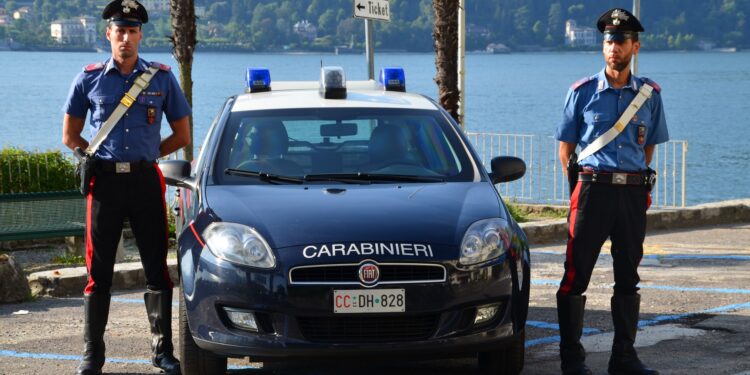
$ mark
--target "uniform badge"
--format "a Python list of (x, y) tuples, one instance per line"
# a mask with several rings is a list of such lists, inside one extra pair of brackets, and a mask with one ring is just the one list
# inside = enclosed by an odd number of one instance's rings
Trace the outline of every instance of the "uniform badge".
[(640, 125), (637, 127), (638, 131), (638, 136), (637, 141), (639, 145), (644, 145), (645, 143), (645, 139), (647, 131), (647, 127), (644, 125)]
[(621, 21), (627, 21), (630, 17), (619, 9), (615, 9), (612, 13), (611, 16), (612, 20), (612, 24), (615, 26), (619, 26), (621, 23)]
[(147, 119), (149, 124), (154, 124), (156, 120), (156, 116), (157, 110), (156, 112), (156, 107), (150, 106), (148, 107), (147, 108)]

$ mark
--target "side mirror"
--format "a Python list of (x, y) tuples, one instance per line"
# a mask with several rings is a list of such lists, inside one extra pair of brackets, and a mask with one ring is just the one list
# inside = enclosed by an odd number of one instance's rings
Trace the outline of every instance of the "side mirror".
[(190, 177), (191, 169), (191, 163), (185, 160), (167, 160), (159, 162), (159, 167), (161, 170), (167, 185), (185, 188), (193, 190), (195, 186), (195, 181)]
[(491, 170), (490, 177), (493, 184), (514, 181), (519, 179), (524, 176), (526, 169), (526, 164), (522, 159), (509, 156), (501, 156), (491, 159)]

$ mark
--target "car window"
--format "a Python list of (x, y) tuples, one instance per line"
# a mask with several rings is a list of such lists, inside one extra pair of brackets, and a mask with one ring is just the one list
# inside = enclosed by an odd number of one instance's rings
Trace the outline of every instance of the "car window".
[[(453, 128), (438, 111), (394, 109), (329, 109), (309, 109), (233, 112), (224, 128), (216, 170), (234, 169), (280, 175), (301, 177), (324, 174), (381, 174), (440, 178), (449, 181), (472, 181), (474, 172), (464, 147)], [(255, 183), (241, 177), (223, 175), (217, 183)]]

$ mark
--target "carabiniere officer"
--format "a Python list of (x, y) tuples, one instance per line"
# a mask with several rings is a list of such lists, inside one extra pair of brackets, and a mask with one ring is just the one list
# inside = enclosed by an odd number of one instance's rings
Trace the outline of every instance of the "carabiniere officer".
[[(164, 179), (156, 162), (157, 158), (171, 153), (188, 144), (190, 139), (189, 122), (190, 108), (169, 66), (141, 59), (138, 54), (138, 45), (142, 38), (142, 24), (149, 20), (144, 6), (135, 0), (114, 0), (105, 7), (101, 16), (107, 21), (106, 36), (111, 46), (111, 58), (85, 67), (73, 81), (64, 108), (63, 143), (71, 149), (86, 149), (89, 143), (82, 136), (87, 112), (91, 111), (88, 129), (91, 136), (97, 133), (137, 78), (152, 66), (159, 67), (147, 88), (140, 93), (95, 153), (95, 170), (86, 199), (86, 263), (88, 271), (88, 281), (84, 291), (85, 320), (84, 335), (85, 346), (83, 359), (77, 369), (77, 374), (100, 374), (105, 361), (105, 346), (103, 337), (108, 318), (115, 254), (125, 218), (129, 220), (139, 251), (146, 279), (147, 289), (144, 298), (152, 335), (152, 364), (169, 374), (180, 374), (180, 365), (173, 355), (171, 328), (172, 283), (167, 270), (167, 228)], [(160, 137), (161, 122), (165, 115), (172, 132), (165, 140)]]
[[(568, 92), (561, 121), (555, 135), (559, 142), (559, 159), (565, 167), (578, 145), (583, 150), (616, 124), (622, 132), (597, 151), (579, 161), (579, 166), (568, 173), (577, 173), (577, 183), (571, 187), (568, 240), (563, 276), (557, 295), (557, 307), (560, 330), (561, 367), (563, 374), (592, 374), (585, 364), (585, 352), (580, 341), (586, 297), (584, 295), (601, 248), (606, 240), (610, 238), (615, 280), (611, 309), (615, 333), (608, 368), (609, 374), (659, 374), (640, 361), (634, 348), (639, 314), (640, 298), (637, 285), (640, 281), (637, 269), (643, 255), (647, 210), (650, 205), (650, 191), (653, 175), (648, 167), (656, 145), (669, 140), (659, 86), (651, 80), (633, 75), (630, 68), (632, 58), (640, 49), (639, 32), (645, 31), (638, 19), (625, 9), (609, 9), (598, 19), (597, 26), (603, 37), (603, 53), (606, 65), (599, 73), (575, 82)], [(620, 118), (646, 83), (654, 89), (636, 113), (630, 118), (622, 120), (628, 125), (623, 128)]]

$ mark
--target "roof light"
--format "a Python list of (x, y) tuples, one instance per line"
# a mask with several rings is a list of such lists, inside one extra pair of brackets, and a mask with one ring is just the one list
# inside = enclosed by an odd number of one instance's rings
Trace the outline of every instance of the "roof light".
[(271, 83), (270, 71), (266, 68), (248, 68), (246, 75), (246, 91), (252, 93), (270, 91), (271, 89), (270, 85)]
[(379, 80), (384, 87), (385, 91), (396, 91), (405, 92), (405, 73), (403, 68), (397, 67), (388, 67), (381, 69)]
[(320, 95), (326, 99), (346, 99), (346, 80), (344, 71), (342, 67), (334, 66), (321, 67)]

